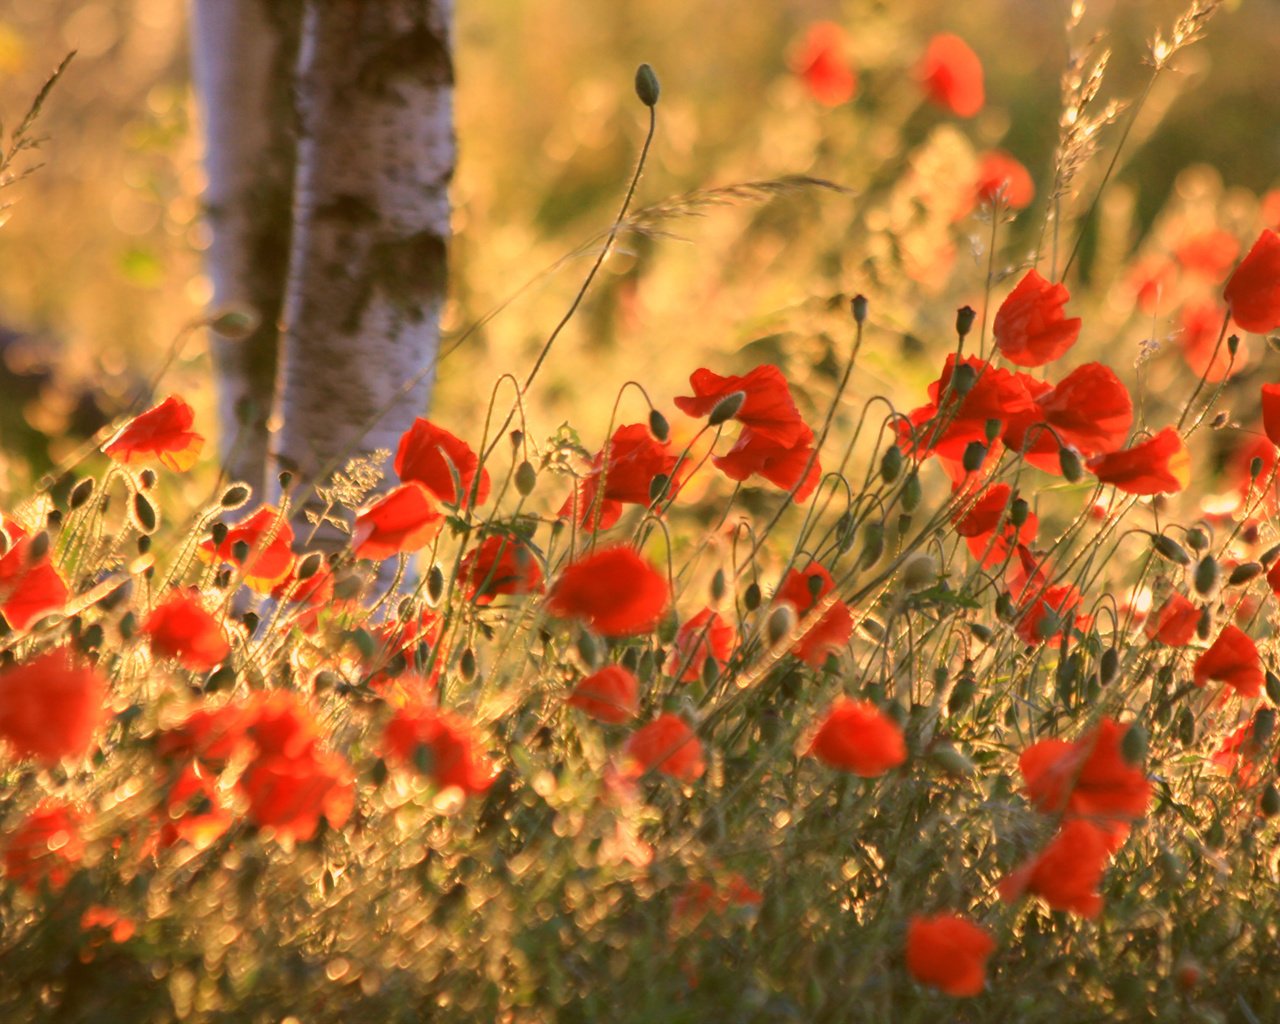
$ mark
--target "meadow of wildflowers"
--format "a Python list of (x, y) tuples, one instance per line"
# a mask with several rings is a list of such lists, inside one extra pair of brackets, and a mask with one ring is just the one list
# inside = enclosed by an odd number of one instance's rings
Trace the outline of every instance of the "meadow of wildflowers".
[[(1098, 98), (1108, 57), (1093, 40), (1071, 48), (1053, 169), (1036, 175), (1002, 147), (978, 152), (957, 127), (989, 104), (980, 55), (958, 34), (936, 33), (898, 68), (928, 129), (886, 168), (862, 167), (842, 287), (802, 313), (823, 343), (809, 375), (762, 343), (706, 360), (663, 348), (682, 380), (674, 395), (640, 377), (609, 391), (607, 429), (540, 431), (537, 373), (552, 346), (493, 386), (472, 422), (422, 417), (401, 439), (387, 480), (366, 460), (322, 483), (323, 516), (296, 516), (306, 484), (285, 474), (273, 498), (217, 476), (191, 395), (160, 392), (5, 505), (0, 554), (0, 1017), (7, 1021), (1105, 1021), (1259, 1022), (1280, 1019), (1280, 924), (1274, 608), (1280, 586), (1280, 361), (1280, 191), (1257, 195), (1191, 175), (1153, 228), (1111, 263), (1105, 227), (1082, 248), (1090, 211), (1116, 217), (1112, 171), (1141, 107)], [(805, 103), (838, 114), (864, 101), (858, 38), (835, 21), (810, 24), (790, 45), (787, 74)], [(726, 202), (760, 205), (836, 190), (822, 180), (775, 180), (705, 192), (618, 215), (606, 243), (645, 245), (680, 216)], [(1153, 82), (1199, 41), (1220, 4), (1196, 0), (1149, 47)], [(645, 68), (636, 90), (661, 127), (663, 98)]]

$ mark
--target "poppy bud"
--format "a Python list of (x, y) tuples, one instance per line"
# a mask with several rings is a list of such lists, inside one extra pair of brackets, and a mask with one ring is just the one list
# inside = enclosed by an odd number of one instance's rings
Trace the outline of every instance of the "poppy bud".
[(287, 491), (291, 484), (293, 479), (293, 472), (289, 470), (284, 470), (278, 474), (278, 481), (281, 489)]
[(250, 337), (260, 326), (261, 318), (255, 310), (248, 306), (236, 306), (215, 311), (206, 322), (209, 329), (229, 340), (241, 341)]
[(1124, 759), (1131, 765), (1139, 765), (1144, 761), (1147, 753), (1148, 737), (1146, 730), (1135, 723), (1131, 723), (1127, 729), (1121, 742), (1121, 753)]
[(877, 563), (883, 555), (885, 544), (885, 531), (882, 523), (870, 522), (863, 527), (863, 550), (859, 558), (859, 568), (869, 568)]
[(73, 510), (79, 509), (90, 500), (96, 483), (92, 477), (86, 477), (77, 483), (71, 492), (69, 500), (69, 508)]
[(1240, 340), (1238, 335), (1233, 334), (1228, 336), (1226, 342), (1229, 355), (1233, 357), (1237, 354)]
[(708, 425), (713, 427), (721, 425), (731, 419), (738, 413), (746, 399), (746, 393), (742, 391), (736, 391), (722, 397), (712, 409), (708, 418)]
[(976, 320), (976, 312), (972, 307), (965, 305), (958, 309), (956, 315), (955, 328), (958, 336), (962, 339), (969, 334)]
[(973, 636), (983, 643), (990, 643), (993, 636), (992, 630), (988, 627), (980, 623), (972, 622), (967, 625)]
[(537, 477), (535, 469), (529, 461), (524, 460), (516, 468), (514, 480), (517, 492), (523, 497), (527, 497), (535, 489)]
[(1206, 531), (1200, 527), (1193, 527), (1186, 531), (1186, 540), (1189, 547), (1198, 552), (1207, 549), (1210, 543), (1210, 539)]
[(660, 86), (654, 70), (648, 63), (641, 63), (637, 69), (634, 83), (637, 96), (644, 105), (650, 108), (655, 107), (660, 95)]
[(311, 552), (301, 559), (298, 565), (296, 575), (297, 581), (303, 581), (312, 577), (319, 571), (323, 563), (323, 556), (321, 552)]
[(725, 594), (727, 587), (727, 583), (726, 576), (723, 569), (717, 569), (712, 578), (710, 587), (710, 591), (713, 602), (718, 602), (722, 600)]
[(142, 532), (148, 534), (153, 533), (157, 527), (158, 523), (157, 514), (154, 507), (143, 493), (139, 492), (134, 495), (133, 506), (136, 522)]
[(1269, 567), (1280, 554), (1280, 545), (1275, 545), (1264, 552), (1259, 556), (1259, 560), (1264, 566)]
[(1259, 806), (1263, 816), (1272, 817), (1280, 812), (1280, 793), (1274, 783), (1268, 783), (1261, 797)]
[(790, 604), (784, 603), (775, 606), (769, 615), (766, 626), (766, 634), (770, 646), (775, 646), (791, 635), (796, 625), (796, 612)]
[(747, 611), (755, 611), (760, 605), (762, 596), (760, 587), (757, 582), (752, 582), (745, 589), (743, 595), (743, 604)]
[(1193, 580), (1195, 588), (1202, 596), (1209, 596), (1217, 587), (1220, 575), (1217, 560), (1210, 555), (1206, 555), (1198, 563), (1195, 570)]
[(1015, 616), (1016, 612), (1012, 597), (1006, 590), (1000, 594), (996, 599), (995, 610), (996, 616), (1005, 622), (1012, 621)]
[(1263, 470), (1263, 461), (1261, 457), (1255, 455), (1250, 462), (1249, 471), (1251, 479), (1256, 480)]
[(903, 508), (908, 512), (913, 512), (918, 506), (922, 498), (922, 488), (917, 474), (913, 472), (906, 480), (903, 485), (901, 499)]
[(1207, 605), (1202, 608), (1200, 617), (1197, 624), (1196, 632), (1199, 639), (1207, 641), (1209, 637), (1212, 627), (1212, 617), (1210, 609)]
[(1265, 673), (1265, 688), (1268, 698), (1274, 703), (1280, 703), (1280, 677), (1268, 669)]
[(1003, 428), (1003, 422), (997, 418), (990, 418), (985, 421), (984, 432), (988, 443), (994, 442), (996, 438), (1000, 436)]
[(1184, 548), (1171, 538), (1162, 534), (1153, 534), (1152, 538), (1153, 546), (1157, 553), (1166, 559), (1179, 565), (1185, 566), (1190, 564), (1191, 558)]
[(225, 523), (219, 522), (215, 522), (211, 528), (211, 538), (215, 547), (220, 547), (226, 539), (229, 532), (229, 528)]
[(474, 651), (469, 647), (462, 652), (459, 663), (459, 670), (460, 674), (464, 680), (469, 682), (475, 678), (477, 670), (477, 663)]
[(901, 573), (901, 583), (904, 590), (909, 593), (915, 592), (926, 588), (937, 581), (939, 569), (937, 561), (934, 556), (928, 553), (919, 553), (912, 557), (903, 565)]
[(1119, 673), (1119, 654), (1115, 648), (1108, 648), (1102, 654), (1099, 664), (1099, 673), (1101, 681), (1104, 686), (1109, 685), (1114, 682)]
[(666, 493), (669, 481), (667, 474), (658, 473), (651, 479), (649, 487), (649, 498), (651, 504), (660, 501)]
[(1009, 506), (1008, 518), (1011, 525), (1016, 528), (1022, 527), (1027, 521), (1030, 513), (1029, 504), (1023, 499), (1019, 497), (1014, 499)]
[(670, 428), (669, 423), (665, 416), (656, 409), (651, 409), (649, 415), (649, 429), (654, 438), (660, 442), (665, 442), (669, 439), (670, 433)]
[(145, 555), (149, 553), (152, 543), (152, 539), (150, 535), (144, 534), (137, 538), (136, 544), (139, 555)]
[(443, 594), (445, 580), (443, 572), (438, 565), (432, 565), (428, 573), (427, 582), (427, 590), (428, 596), (432, 603), (437, 603), (441, 598)]
[(248, 557), (252, 549), (248, 541), (244, 540), (239, 540), (232, 544), (231, 550), (234, 560), (238, 563), (243, 563)]
[(157, 480), (157, 476), (154, 470), (150, 468), (146, 468), (141, 471), (138, 480), (140, 489), (149, 490), (154, 486)]
[(976, 384), (978, 372), (973, 366), (967, 363), (962, 363), (954, 368), (951, 379), (951, 389), (956, 395), (961, 396), (967, 395)]
[(707, 657), (703, 663), (701, 673), (701, 680), (705, 686), (710, 687), (715, 683), (719, 676), (720, 670), (720, 666), (714, 657)]
[(1250, 561), (1236, 566), (1228, 576), (1227, 586), (1237, 586), (1248, 583), (1264, 572), (1262, 563)]
[(951, 692), (948, 699), (948, 711), (952, 714), (957, 714), (965, 709), (971, 702), (976, 692), (976, 683), (972, 676), (962, 675)]
[(1059, 661), (1055, 674), (1055, 686), (1058, 697), (1065, 703), (1069, 703), (1075, 691), (1075, 684), (1078, 678), (1080, 662), (1078, 653), (1073, 652), (1070, 656)]
[(901, 450), (895, 445), (889, 447), (881, 458), (880, 467), (880, 475), (882, 480), (886, 485), (891, 484), (897, 479), (901, 471), (904, 460)]
[(1194, 743), (1195, 737), (1195, 719), (1189, 708), (1184, 705), (1178, 715), (1175, 727), (1177, 737), (1184, 747), (1188, 747)]
[(1072, 448), (1064, 446), (1059, 449), (1059, 462), (1063, 477), (1069, 482), (1074, 483), (1079, 482), (1083, 475), (1083, 466), (1077, 452)]
[(987, 455), (987, 446), (977, 441), (971, 441), (966, 446), (962, 458), (962, 465), (966, 472), (976, 472), (982, 465)]
[(865, 322), (868, 312), (868, 300), (862, 293), (854, 296), (851, 302), (851, 309), (853, 317), (856, 323), (861, 324)]

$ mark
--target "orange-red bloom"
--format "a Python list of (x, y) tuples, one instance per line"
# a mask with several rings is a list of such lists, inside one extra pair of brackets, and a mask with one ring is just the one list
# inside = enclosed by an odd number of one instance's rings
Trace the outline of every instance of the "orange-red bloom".
[(1002, 563), (1015, 545), (1032, 543), (1038, 528), (1038, 518), (1030, 512), (1020, 527), (1015, 527), (1010, 521), (1006, 511), (1013, 495), (1010, 485), (999, 483), (987, 488), (963, 515), (952, 515), (957, 534), (965, 539), (975, 559), (982, 559), (985, 568)]
[(543, 590), (542, 571), (537, 558), (527, 544), (513, 534), (491, 534), (464, 557), (459, 567), (458, 578), (474, 601), (482, 605), (489, 604), (496, 596), (539, 593)]
[(199, 550), (201, 557), (208, 561), (219, 561), (237, 565), (244, 574), (244, 582), (251, 588), (263, 593), (270, 592), (294, 567), (292, 548), (294, 535), (290, 525), (279, 509), (272, 506), (263, 506), (229, 530), (221, 544), (215, 544), (212, 538), (202, 542)]
[(785, 491), (795, 488), (794, 501), (799, 504), (808, 498), (822, 477), (821, 465), (814, 452), (812, 430), (805, 426), (800, 439), (792, 445), (785, 445), (768, 436), (760, 434), (749, 428), (744, 428), (733, 448), (726, 454), (713, 457), (713, 463), (731, 479), (741, 482), (757, 474)]
[[(1133, 421), (1132, 401), (1126, 388), (1110, 368), (1100, 363), (1087, 363), (1073, 370), (1050, 390), (1035, 399), (1046, 422), (1051, 426), (1063, 443), (1073, 447), (1086, 456), (1113, 451), (1123, 444)], [(1057, 459), (1057, 445), (1053, 446), (1053, 458)]]
[(689, 378), (695, 395), (674, 398), (675, 405), (688, 415), (696, 417), (708, 416), (722, 400), (740, 391), (745, 397), (733, 418), (753, 431), (758, 438), (767, 438), (786, 448), (794, 446), (808, 431), (793, 400), (786, 378), (777, 367), (766, 364), (756, 367), (744, 376), (721, 376), (705, 368), (698, 369)]
[(802, 80), (813, 98), (824, 105), (834, 107), (849, 101), (856, 94), (857, 82), (856, 70), (846, 56), (847, 34), (841, 25), (828, 21), (822, 21), (810, 25), (806, 31), (803, 41), (791, 62), (792, 69)]
[(998, 199), (1003, 207), (1016, 210), (1025, 208), (1033, 200), (1035, 192), (1034, 184), (1025, 166), (1011, 155), (1001, 149), (985, 152), (980, 159), (977, 181), (975, 186), (977, 199), (993, 205)]
[(633, 673), (618, 665), (609, 665), (581, 680), (567, 699), (568, 704), (578, 708), (592, 717), (610, 724), (621, 724), (634, 718), (639, 709), (639, 684)]
[(1200, 610), (1184, 595), (1174, 591), (1155, 615), (1148, 619), (1144, 630), (1148, 637), (1168, 646), (1181, 647), (1190, 643), (1196, 629), (1200, 616)]
[(566, 567), (552, 586), (545, 603), (552, 615), (584, 619), (596, 632), (606, 636), (628, 635), (646, 632), (656, 625), (669, 603), (670, 591), (666, 578), (629, 547), (619, 546), (600, 550), (579, 559)]
[(935, 987), (949, 995), (962, 997), (978, 995), (985, 986), (985, 964), (995, 948), (995, 942), (986, 931), (962, 916), (944, 912), (926, 917), (917, 915), (911, 918), (908, 928), (906, 946), (906, 958), (908, 969), (916, 980)]
[(701, 743), (690, 727), (676, 714), (667, 713), (632, 734), (625, 747), (625, 754), (640, 772), (654, 770), (686, 782), (696, 781), (705, 772), (705, 762)]
[(1234, 320), (1242, 329), (1258, 333), (1265, 333), (1280, 328), (1280, 235), (1268, 228), (1263, 230), (1256, 242), (1229, 278), (1224, 289), (1224, 297)]
[[(1031, 582), (1024, 589), (1020, 615), (1016, 627), (1019, 636), (1028, 646), (1051, 641), (1060, 637), (1065, 620), (1081, 603), (1080, 591), (1072, 584), (1059, 584), (1045, 587), (1042, 582)], [(1077, 628), (1086, 628), (1081, 623), (1077, 620)]]
[(1215, 303), (1202, 300), (1194, 300), (1186, 303), (1180, 313), (1179, 343), (1185, 360), (1190, 370), (1197, 376), (1203, 376), (1207, 382), (1219, 382), (1233, 371), (1232, 358), (1224, 339), (1225, 314)]
[[(653, 480), (659, 476), (667, 477), (673, 489), (679, 481), (670, 481), (679, 461), (679, 455), (671, 450), (669, 444), (654, 439), (646, 424), (629, 424), (617, 428), (607, 447), (607, 465), (605, 452), (598, 453), (588, 474), (580, 481), (574, 493), (568, 498), (559, 512), (560, 517), (575, 517), (585, 528), (608, 529), (621, 517), (623, 504), (650, 505)], [(604, 493), (600, 494), (600, 480), (604, 477)]]
[(961, 117), (972, 117), (981, 110), (985, 102), (984, 79), (982, 64), (977, 56), (964, 40), (954, 34), (938, 34), (931, 39), (917, 70), (917, 75), (927, 96), (931, 101)]
[(495, 776), (494, 768), (486, 755), (482, 752), (469, 724), (454, 714), (422, 705), (407, 705), (398, 709), (383, 733), (383, 748), (389, 759), (417, 768), (432, 777), (441, 789), (456, 788), (466, 795), (484, 793), (490, 786)]
[(1227, 624), (1210, 648), (1201, 654), (1194, 664), (1193, 681), (1197, 687), (1203, 687), (1210, 681), (1220, 681), (1231, 687), (1242, 697), (1250, 698), (1259, 696), (1264, 682), (1264, 671), (1259, 653), (1253, 640), (1236, 625)]
[(34, 757), (52, 764), (65, 756), (81, 756), (87, 753), (106, 716), (107, 684), (96, 668), (76, 663), (68, 649), (64, 647), (43, 653), (28, 661), (0, 672), (0, 734), (18, 758)]
[(155, 461), (169, 469), (180, 472), (192, 468), (203, 446), (204, 437), (190, 430), (194, 421), (194, 411), (184, 400), (176, 396), (171, 396), (158, 405), (137, 416), (124, 426), (103, 449), (105, 454), (117, 461), (126, 464)]
[(728, 878), (723, 886), (707, 880), (690, 881), (673, 901), (671, 915), (671, 930), (677, 934), (689, 934), (698, 928), (709, 914), (721, 915), (735, 906), (759, 906), (763, 901), (763, 894), (748, 884), (743, 876), (735, 873)]
[(161, 807), (164, 817), (160, 829), (159, 842), (162, 847), (171, 847), (181, 840), (200, 850), (206, 849), (219, 839), (232, 825), (234, 817), (206, 768), (194, 761), (183, 767), (166, 791)]
[(1264, 430), (1273, 444), (1280, 446), (1280, 384), (1263, 384), (1261, 388), (1261, 401)]
[(1190, 478), (1190, 455), (1181, 437), (1174, 428), (1166, 427), (1149, 439), (1129, 448), (1093, 457), (1087, 460), (1087, 467), (1101, 482), (1110, 484), (1129, 494), (1146, 495), (1177, 492), (1186, 487)]
[(792, 569), (777, 590), (776, 600), (790, 604), (796, 611), (801, 627), (807, 631), (792, 649), (792, 653), (810, 665), (817, 667), (822, 665), (830, 653), (838, 653), (852, 635), (853, 621), (851, 612), (845, 602), (837, 601), (824, 612), (816, 625), (811, 626), (806, 620), (808, 613), (834, 589), (834, 582), (825, 568), (812, 562), (804, 571)]
[(679, 673), (680, 682), (693, 682), (700, 678), (706, 661), (710, 659), (722, 666), (728, 659), (733, 649), (736, 636), (733, 627), (716, 612), (709, 608), (705, 608), (680, 626), (666, 662), (665, 671), (670, 674)]
[(112, 908), (101, 904), (95, 904), (88, 907), (81, 916), (80, 926), (83, 931), (90, 932), (97, 930), (105, 931), (113, 942), (118, 943), (126, 942), (136, 934), (137, 926), (135, 921)]
[(997, 347), (1004, 356), (1017, 365), (1029, 367), (1042, 366), (1060, 357), (1076, 343), (1081, 327), (1081, 318), (1066, 318), (1063, 308), (1070, 297), (1066, 285), (1049, 283), (1032, 267), (1001, 305), (994, 318), (993, 333)]
[(876, 777), (903, 763), (908, 755), (901, 728), (870, 702), (854, 700), (841, 696), (830, 707), (807, 752), (830, 766), (852, 772), (863, 777)]
[(416, 480), (400, 485), (369, 504), (357, 513), (352, 536), (352, 547), (357, 558), (379, 561), (402, 553), (418, 551), (435, 537), (444, 521), (444, 516), (434, 504), (428, 489)]
[[(401, 439), (393, 467), (403, 482), (416, 481), (424, 486), (444, 504), (456, 505), (469, 498), (472, 488), (476, 488), (475, 505), (482, 504), (489, 496), (490, 482), (488, 472), (479, 466), (478, 456), (467, 443), (446, 430), (423, 418), (418, 418)], [(460, 498), (455, 487), (455, 472), (463, 490)], [(480, 479), (476, 485), (477, 471)]]
[(33, 541), (15, 522), (3, 520), (3, 537), (9, 544), (0, 559), (0, 612), (13, 629), (21, 631), (45, 614), (62, 610), (67, 596), (67, 589), (47, 553), (35, 559), (31, 558)]
[(205, 609), (198, 594), (193, 591), (178, 591), (153, 609), (141, 626), (141, 632), (151, 637), (152, 654), (162, 658), (175, 658), (192, 671), (208, 671), (223, 661), (231, 651), (217, 619)]
[(1126, 835), (1129, 823), (1144, 816), (1150, 801), (1151, 785), (1142, 769), (1126, 761), (1121, 749), (1123, 738), (1130, 727), (1105, 716), (1097, 726), (1074, 743), (1053, 739), (1041, 740), (1025, 749), (1019, 757), (1019, 766), (1025, 781), (1027, 795), (1039, 810), (1046, 813), (1088, 818), (1095, 824), (1113, 831), (1119, 839)]
[(252, 708), (242, 701), (217, 707), (201, 707), (192, 712), (180, 725), (159, 733), (156, 751), (162, 756), (192, 757), (219, 770), (251, 743), (247, 730), (252, 723)]
[(45, 882), (52, 890), (60, 890), (67, 884), (74, 868), (83, 858), (85, 848), (80, 833), (82, 815), (73, 805), (56, 799), (47, 799), (34, 809), (9, 837), (4, 850), (3, 859), (6, 875), (13, 883), (33, 893)]
[(248, 815), (258, 827), (270, 827), (278, 838), (305, 841), (313, 837), (322, 816), (333, 828), (342, 828), (354, 807), (354, 781), (350, 767), (340, 755), (311, 747), (303, 756), (266, 755), (255, 759), (238, 782), (249, 802)]
[(1116, 843), (1113, 834), (1080, 817), (1066, 821), (1056, 836), (1039, 855), (1013, 872), (998, 884), (999, 895), (1006, 902), (1014, 902), (1026, 892), (1042, 896), (1052, 909), (1066, 911), (1090, 918), (1095, 917), (1103, 906), (1098, 889)]

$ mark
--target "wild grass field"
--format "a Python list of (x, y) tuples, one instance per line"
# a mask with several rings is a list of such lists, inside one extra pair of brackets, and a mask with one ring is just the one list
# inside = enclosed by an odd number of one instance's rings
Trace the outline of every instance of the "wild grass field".
[[(730, 5), (635, 4), (588, 15), (571, 4), (462, 5), (453, 293), (436, 405), (399, 440), (391, 478), (359, 459), (322, 485), (324, 522), (295, 515), (310, 484), (284, 475), (274, 496), (222, 477), (213, 454), (198, 194), (180, 47), (181, 18), (157, 0), (138, 0), (128, 21), (109, 4), (11, 2), (0, 14), (0, 57), (18, 79), (52, 47), (88, 40), (28, 125), (4, 102), (5, 297), (29, 333), (6, 348), (6, 365), (64, 352), (4, 423), (0, 550), (0, 1018), (6, 1021), (409, 1022), (1268, 1022), (1280, 1019), (1276, 604), (1280, 588), (1280, 188), (1269, 43), (1280, 41), (1280, 16), (1260, 3), (1022, 4), (778, 4), (750, 19)], [(104, 183), (66, 135), (63, 103), (125, 130)], [(103, 426), (73, 430), (74, 400), (101, 379)], [(97, 98), (76, 61), (135, 72)]]

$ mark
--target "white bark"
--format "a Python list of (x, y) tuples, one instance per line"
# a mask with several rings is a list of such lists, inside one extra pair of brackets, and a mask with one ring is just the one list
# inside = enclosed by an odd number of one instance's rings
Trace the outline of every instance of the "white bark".
[(252, 310), (260, 324), (247, 338), (231, 339), (212, 333), (211, 347), (219, 383), (220, 450), (223, 466), (232, 478), (245, 480), (261, 491), (266, 479), (268, 429), (277, 372), (278, 326), (288, 265), (288, 244), (295, 162), (295, 129), (291, 92), (301, 18), (301, 0), (191, 0), (192, 73), (204, 129), (207, 188), (204, 199), (213, 239), (205, 263), (213, 285), (213, 309), (236, 307)]
[(350, 457), (396, 447), (401, 434), (427, 409), (438, 346), (438, 320), (445, 293), (445, 265), (449, 220), (448, 186), (456, 160), (451, 109), (453, 80), (450, 41), (453, 0), (309, 0), (304, 19), (297, 80), (301, 130), (279, 396), (282, 425), (275, 444), (280, 468), (294, 470), (305, 483), (321, 482)]

